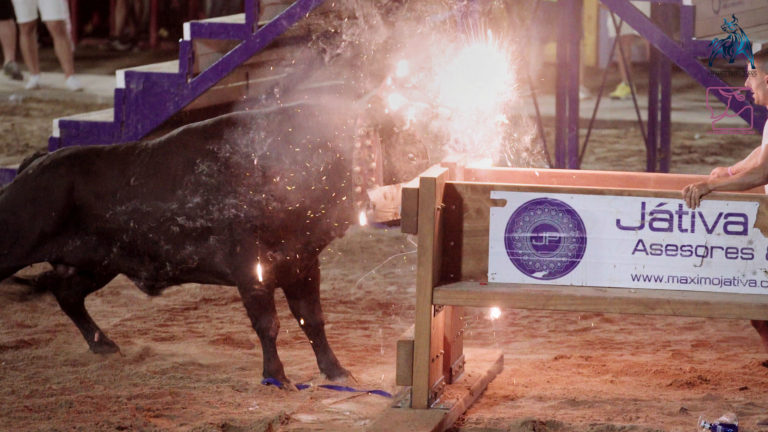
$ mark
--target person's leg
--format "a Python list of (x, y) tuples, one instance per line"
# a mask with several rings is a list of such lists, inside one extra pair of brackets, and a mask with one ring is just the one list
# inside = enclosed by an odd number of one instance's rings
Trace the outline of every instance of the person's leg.
[[(631, 69), (632, 51), (634, 35), (630, 35), (620, 35), (618, 44), (617, 51), (614, 55), (620, 73), (621, 81), (609, 96), (613, 99), (628, 99), (631, 95), (631, 89), (629, 83), (629, 77), (632, 71)], [(624, 55), (622, 59), (622, 51)]]
[(74, 57), (72, 47), (67, 33), (66, 22), (62, 20), (55, 21), (44, 21), (53, 39), (55, 52), (57, 57), (66, 77), (71, 77), (74, 73)]
[(6, 16), (10, 15), (12, 18), (0, 19), (0, 45), (2, 46), (3, 58), (2, 69), (4, 74), (11, 79), (21, 81), (23, 77), (16, 62), (17, 27), (15, 21), (12, 17), (12, 7), (9, 0), (0, 0), (6, 2), (3, 7), (11, 8), (11, 11), (4, 10), (2, 15)]
[(40, 72), (38, 56), (37, 25), (38, 13), (37, 2), (33, 1), (19, 0), (12, 0), (14, 10), (19, 32), (18, 36), (19, 46), (21, 50), (23, 59), (31, 75), (25, 86), (28, 89), (33, 89), (39, 87)]
[(620, 38), (621, 50), (623, 51), (624, 59), (621, 56), (621, 52), (616, 52), (616, 57), (622, 82), (628, 84), (629, 82), (629, 73), (631, 73), (632, 45), (632, 35), (621, 35)]
[(5, 20), (0, 20), (0, 45), (2, 45), (3, 59), (3, 65), (16, 60), (16, 54), (17, 32), (16, 25), (13, 19), (7, 19)]
[(115, 0), (114, 19), (114, 26), (112, 30), (111, 37), (114, 39), (119, 39), (122, 35), (124, 30), (127, 17), (127, 0)]
[(23, 59), (28, 69), (32, 75), (39, 75), (40, 71), (39, 66), (38, 54), (37, 31), (36, 32), (37, 25), (36, 21), (19, 23), (19, 43)]
[(141, 22), (143, 14), (143, 0), (132, 0), (132, 7), (129, 9), (131, 13), (130, 18), (132, 27), (131, 32), (132, 39), (138, 37), (140, 32)]

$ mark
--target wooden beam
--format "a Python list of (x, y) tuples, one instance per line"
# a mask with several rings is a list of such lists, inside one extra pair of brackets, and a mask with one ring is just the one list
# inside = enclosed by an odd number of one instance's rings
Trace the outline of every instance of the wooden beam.
[(413, 360), (414, 338), (414, 326), (411, 327), (403, 333), (397, 341), (396, 366), (396, 385), (401, 386), (411, 386), (413, 381)]
[(440, 206), (443, 196), (443, 190), (447, 176), (447, 169), (440, 167), (432, 167), (420, 176), (418, 211), (418, 235), (416, 303), (414, 339), (414, 355), (412, 401), (412, 408), (423, 409), (428, 407), (429, 394), (432, 384), (430, 374), (432, 343), (442, 343), (442, 339), (433, 342), (431, 335), (433, 310), (432, 301), (432, 289), (437, 284), (440, 265)]
[(373, 214), (371, 222), (386, 222), (400, 219), (400, 213), (402, 193), (402, 184), (395, 184), (391, 185), (380, 186), (367, 190), (367, 194), (373, 208)]
[(417, 177), (412, 180), (403, 184), (401, 191), (401, 232), (408, 234), (418, 234), (418, 213), (419, 191), (419, 178)]
[(526, 309), (634, 314), (741, 319), (768, 320), (768, 296), (760, 294), (741, 294), (672, 290), (530, 285), (499, 283), (489, 284), (463, 281), (434, 288), (433, 304), (456, 305), (478, 307), (489, 307), (493, 306)]
[[(556, 186), (577, 186), (622, 189), (638, 189), (660, 191), (682, 191), (683, 187), (689, 184), (706, 180), (707, 176), (697, 175), (636, 172), (603, 171), (589, 170), (566, 170), (523, 168), (504, 168), (467, 166), (464, 173), (466, 181), (511, 184), (522, 184)], [(758, 187), (740, 193), (764, 193), (763, 187)]]
[(503, 356), (499, 350), (475, 349), (467, 351), (468, 360), (467, 373), (458, 383), (448, 385), (444, 398), (440, 400), (435, 408), (426, 410), (407, 408), (407, 399), (396, 402), (395, 406), (388, 408), (365, 431), (374, 432), (408, 431), (413, 432), (441, 432), (450, 428), (455, 422), (479, 397), (484, 391), (492, 380), (503, 370)]

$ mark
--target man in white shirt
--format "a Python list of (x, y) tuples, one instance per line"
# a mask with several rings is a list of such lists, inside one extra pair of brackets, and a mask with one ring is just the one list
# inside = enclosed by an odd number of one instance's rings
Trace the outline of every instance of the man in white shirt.
[[(763, 129), (761, 145), (754, 149), (747, 157), (731, 166), (714, 168), (706, 181), (688, 185), (683, 189), (682, 193), (687, 205), (692, 209), (698, 207), (703, 196), (713, 191), (738, 191), (750, 189), (762, 185), (766, 185), (766, 190), (768, 194), (768, 121)], [(755, 69), (748, 63), (746, 67), (747, 77), (744, 86), (750, 88), (753, 94), (755, 104), (768, 107), (768, 47), (754, 54)], [(759, 333), (765, 348), (768, 352), (768, 321), (758, 321), (753, 320), (752, 324)]]

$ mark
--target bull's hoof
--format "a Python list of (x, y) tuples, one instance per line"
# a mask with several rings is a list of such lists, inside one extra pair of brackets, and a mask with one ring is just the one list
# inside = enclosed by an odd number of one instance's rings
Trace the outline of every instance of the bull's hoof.
[(105, 337), (103, 335), (99, 340), (95, 342), (89, 343), (89, 347), (92, 352), (96, 354), (111, 354), (115, 353), (120, 352), (118, 345), (113, 342)]
[(272, 376), (268, 376), (267, 374), (264, 374), (264, 379), (261, 384), (265, 384), (274, 385), (281, 389), (291, 391), (298, 391), (298, 388), (283, 374), (276, 374), (281, 377)]
[(350, 378), (355, 379), (352, 375), (348, 370), (344, 368), (339, 365), (322, 371), (329, 381), (342, 381)]

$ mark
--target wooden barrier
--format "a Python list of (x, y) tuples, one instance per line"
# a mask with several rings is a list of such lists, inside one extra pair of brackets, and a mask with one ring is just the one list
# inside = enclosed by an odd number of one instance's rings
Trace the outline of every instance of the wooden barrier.
[[(433, 407), (436, 401), (446, 410), (445, 404), (440, 399), (442, 388), (455, 382), (460, 375), (463, 358), (462, 327), (457, 309), (463, 306), (505, 306), (510, 308), (744, 319), (768, 319), (768, 295), (740, 293), (563, 285), (500, 283), (489, 283), (489, 229), (491, 209), (500, 205), (491, 196), (491, 191), (507, 191), (531, 193), (680, 199), (683, 186), (706, 178), (701, 176), (643, 173), (466, 167), (459, 159), (441, 165), (432, 167), (418, 177), (418, 182), (405, 183), (402, 188), (402, 231), (418, 235), (418, 258), (415, 323), (412, 336), (405, 334), (398, 343), (398, 385), (411, 385), (410, 409), (417, 411)], [(706, 199), (726, 201), (759, 202), (754, 226), (765, 235), (768, 231), (768, 199), (759, 188), (743, 193), (712, 193)], [(441, 430), (445, 426), (445, 416), (456, 417), (469, 406), (465, 403), (456, 403), (445, 411), (444, 416), (429, 416), (440, 420), (423, 430)], [(490, 377), (498, 373), (500, 362), (495, 361), (495, 371), (489, 371)], [(414, 415), (401, 408), (403, 416)]]

